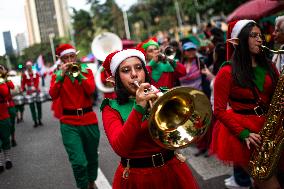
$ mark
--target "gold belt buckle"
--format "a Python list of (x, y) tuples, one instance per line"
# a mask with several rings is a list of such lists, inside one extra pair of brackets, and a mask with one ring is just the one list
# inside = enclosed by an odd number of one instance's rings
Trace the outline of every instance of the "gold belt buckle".
[(77, 116), (80, 117), (78, 116), (83, 116), (84, 112), (83, 114), (83, 110), (84, 109), (80, 108), (76, 110), (77, 112)]
[[(159, 153), (152, 155), (152, 161), (153, 167), (159, 167), (164, 166), (165, 162), (164, 164), (164, 159), (162, 153)], [(155, 158), (160, 156), (159, 160), (160, 159), (162, 163), (161, 165), (156, 165), (155, 162)]]

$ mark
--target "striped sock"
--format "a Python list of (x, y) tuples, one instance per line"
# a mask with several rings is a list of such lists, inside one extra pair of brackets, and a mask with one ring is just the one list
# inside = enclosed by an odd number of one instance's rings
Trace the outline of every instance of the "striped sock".
[(6, 162), (9, 161), (11, 161), (11, 150), (10, 149), (8, 150), (4, 150), (4, 157)]
[(3, 166), (4, 155), (2, 151), (0, 151), (0, 166)]

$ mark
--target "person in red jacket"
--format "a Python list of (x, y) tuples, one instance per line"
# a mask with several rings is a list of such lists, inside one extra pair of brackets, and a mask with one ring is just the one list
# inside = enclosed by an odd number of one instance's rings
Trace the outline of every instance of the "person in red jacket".
[(9, 112), (8, 107), (7, 99), (9, 95), (9, 87), (6, 80), (6, 71), (4, 67), (0, 65), (0, 173), (4, 171), (4, 164), (3, 159), (5, 162), (5, 168), (8, 169), (12, 168), (12, 164), (10, 151), (11, 145), (10, 140), (11, 130), (10, 132), (11, 127), (10, 116)]
[[(121, 161), (116, 171), (113, 182), (113, 189), (144, 189), (148, 188), (155, 189), (172, 189), (176, 188), (183, 189), (195, 189), (199, 188), (197, 183), (186, 163), (175, 156), (174, 151), (165, 149), (161, 147), (152, 140), (148, 128), (148, 121), (146, 115), (146, 107), (149, 100), (157, 97), (158, 90), (150, 91), (147, 93), (143, 92), (150, 88), (150, 79), (145, 66), (146, 63), (144, 55), (141, 51), (134, 49), (128, 49), (110, 53), (102, 65), (112, 78), (115, 84), (116, 99), (105, 99), (101, 104), (102, 118), (105, 132), (110, 144), (115, 152), (121, 157)], [(136, 82), (140, 85), (138, 88)]]
[[(262, 139), (258, 133), (262, 128), (266, 119), (265, 112), (267, 112), (267, 105), (269, 104), (277, 82), (278, 72), (266, 58), (264, 52), (260, 50), (263, 43), (263, 36), (259, 27), (254, 20), (241, 20), (234, 22), (232, 29), (231, 34), (227, 40), (232, 48), (228, 48), (228, 57), (230, 57), (230, 50), (234, 50), (230, 63), (222, 67), (217, 74), (214, 85), (214, 114), (217, 120), (213, 128), (213, 133), (212, 137), (211, 150), (221, 161), (239, 166), (248, 172), (248, 167), (249, 159), (253, 149), (258, 147)], [(262, 181), (258, 180), (254, 180), (257, 188), (262, 189), (281, 188), (275, 176), (273, 176), (267, 180)], [(227, 108), (230, 104), (230, 109)]]
[(137, 47), (140, 50), (144, 53), (146, 57), (147, 65), (146, 67), (149, 72), (151, 83), (156, 87), (166, 87), (170, 89), (171, 88), (175, 87), (175, 84), (177, 80), (181, 77), (186, 75), (186, 70), (183, 64), (180, 63), (175, 60), (170, 60), (166, 58), (160, 54), (160, 47), (158, 43), (155, 38), (151, 38), (139, 44)]
[(34, 121), (34, 127), (38, 127), (39, 125), (43, 125), (41, 121), (42, 115), (42, 109), (41, 100), (40, 102), (37, 98), (40, 92), (39, 84), (40, 76), (37, 72), (32, 69), (32, 62), (30, 61), (29, 60), (26, 64), (26, 71), (22, 74), (22, 78), (21, 85), (22, 91), (26, 91), (25, 99), (26, 103), (28, 103), (30, 107), (31, 112), (33, 121)]
[(98, 169), (98, 149), (100, 134), (98, 126), (98, 122), (96, 114), (93, 110), (93, 95), (95, 88), (94, 77), (92, 71), (81, 64), (80, 70), (80, 74), (75, 78), (69, 69), (72, 64), (77, 64), (77, 55), (76, 50), (71, 44), (61, 44), (56, 49), (56, 54), (62, 62), (61, 68), (52, 75), (52, 78), (49, 92), (53, 101), (61, 99), (57, 101), (57, 106), (61, 106), (62, 111), (60, 117), (60, 127), (63, 143), (69, 157), (72, 167), (76, 182), (78, 188), (85, 189), (92, 189), (96, 188), (94, 181), (96, 181)]

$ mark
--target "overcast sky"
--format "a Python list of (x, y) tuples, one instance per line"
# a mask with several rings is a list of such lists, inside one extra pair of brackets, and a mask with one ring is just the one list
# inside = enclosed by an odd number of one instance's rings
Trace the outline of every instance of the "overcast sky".
[[(13, 46), (15, 50), (16, 48), (15, 39), (16, 34), (21, 33), (27, 33), (26, 20), (25, 21), (24, 6), (24, 1), (26, 0), (1, 0), (0, 15), (0, 55), (6, 54), (5, 53), (3, 35), (2, 33), (5, 31), (10, 31), (13, 43)], [(86, 5), (85, 0), (67, 0), (70, 7), (74, 7), (77, 9), (83, 9), (88, 10), (89, 6)], [(116, 0), (117, 4), (127, 10), (133, 3), (137, 2), (137, 0)], [(102, 2), (102, 3), (106, 1), (104, 0), (100, 1)]]

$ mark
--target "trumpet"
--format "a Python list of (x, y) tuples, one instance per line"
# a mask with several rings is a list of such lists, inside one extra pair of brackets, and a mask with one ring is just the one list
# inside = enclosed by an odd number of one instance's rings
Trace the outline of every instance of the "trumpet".
[(284, 54), (284, 50), (280, 49), (278, 50), (274, 50), (267, 47), (263, 45), (261, 45), (261, 47), (263, 50), (267, 50), (272, 53), (277, 54)]
[(164, 50), (164, 52), (159, 54), (158, 56), (158, 60), (161, 61), (169, 61), (171, 64), (174, 60), (174, 56), (175, 58), (176, 53), (173, 47), (169, 46), (167, 46)]
[(81, 65), (75, 62), (72, 62), (69, 66), (69, 74), (73, 76), (74, 78), (78, 77), (81, 72)]

